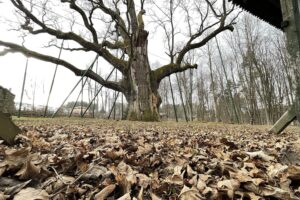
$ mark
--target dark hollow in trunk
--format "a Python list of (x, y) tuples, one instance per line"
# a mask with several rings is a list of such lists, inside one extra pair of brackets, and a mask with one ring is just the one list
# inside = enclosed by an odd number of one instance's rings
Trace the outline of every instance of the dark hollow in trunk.
[(128, 77), (130, 77), (129, 84), (130, 89), (127, 94), (125, 94), (128, 102), (127, 119), (130, 120), (153, 121), (159, 121), (160, 118), (159, 113), (159, 106), (161, 102), (160, 97), (158, 93), (158, 87), (154, 80), (152, 82), (152, 75), (151, 70), (148, 59), (148, 50), (147, 52), (148, 42), (147, 38), (148, 36), (148, 32), (144, 30), (139, 30), (135, 38), (133, 47), (131, 51), (131, 62)]

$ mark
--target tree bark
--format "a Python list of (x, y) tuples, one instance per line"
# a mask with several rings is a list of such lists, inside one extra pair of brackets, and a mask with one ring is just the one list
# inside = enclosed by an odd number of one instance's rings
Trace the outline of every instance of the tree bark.
[(125, 95), (127, 99), (128, 105), (127, 120), (152, 121), (159, 121), (160, 119), (159, 113), (158, 109), (161, 102), (158, 92), (158, 88), (156, 82), (151, 80), (156, 77), (151, 77), (152, 75), (151, 70), (148, 59), (148, 54), (147, 50), (148, 42), (147, 38), (148, 36), (148, 32), (144, 30), (138, 30), (134, 43), (134, 48), (132, 48), (132, 55), (130, 56), (132, 59), (128, 77), (130, 78), (130, 88), (129, 92)]

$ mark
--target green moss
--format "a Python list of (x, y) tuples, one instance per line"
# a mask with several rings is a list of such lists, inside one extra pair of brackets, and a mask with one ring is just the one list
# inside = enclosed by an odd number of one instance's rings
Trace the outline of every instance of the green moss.
[(135, 112), (130, 112), (128, 118), (128, 120), (137, 121), (138, 119), (137, 113)]
[(176, 67), (176, 64), (167, 64), (169, 65), (165, 65), (153, 71), (156, 73), (154, 73), (156, 77), (159, 77), (163, 75), (161, 74), (165, 74), (164, 73), (172, 68)]
[(146, 110), (148, 111), (144, 111), (143, 115), (142, 115), (140, 120), (136, 112), (130, 112), (128, 118), (126, 119), (133, 121), (141, 121), (150, 122), (159, 121), (159, 117), (158, 114), (154, 113), (150, 110)]
[(144, 112), (142, 117), (142, 121), (150, 121), (148, 122), (153, 121), (159, 121), (159, 119), (157, 115), (158, 114), (153, 113), (151, 110), (147, 110), (145, 111)]

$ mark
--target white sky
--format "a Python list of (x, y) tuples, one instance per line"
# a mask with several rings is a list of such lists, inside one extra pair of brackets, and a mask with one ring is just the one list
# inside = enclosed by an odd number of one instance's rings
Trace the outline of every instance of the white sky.
[[(23, 98), (23, 103), (32, 103), (32, 96), (34, 84), (36, 83), (36, 92), (35, 105), (45, 105), (47, 100), (49, 90), (55, 68), (55, 64), (53, 64), (37, 60), (38, 59), (29, 58), (29, 63), (25, 88), (26, 92)], [(0, 56), (0, 65), (1, 69), (0, 76), (0, 85), (12, 91), (16, 95), (15, 102), (19, 102), (21, 97), (21, 91), (24, 73), (25, 69), (26, 57), (18, 53), (8, 54), (4, 56)], [(71, 71), (61, 66), (58, 67), (57, 76), (54, 85), (49, 104), (50, 107), (58, 107), (62, 102), (80, 78), (75, 76)], [(22, 40), (16, 31), (8, 30), (12, 27), (8, 26), (13, 24), (15, 28), (17, 19), (14, 14), (14, 8), (8, 0), (4, 0), (0, 5), (0, 39), (4, 41), (14, 42), (21, 44)], [(31, 36), (26, 38), (25, 46), (30, 49), (37, 50), (56, 57), (59, 53), (59, 49), (40, 48), (45, 44), (47, 37), (43, 36)], [(81, 68), (86, 68), (96, 56), (92, 53), (78, 53), (66, 54), (69, 52), (63, 51), (61, 57)], [(163, 54), (156, 53), (158, 48), (162, 49), (161, 41), (159, 43), (157, 36), (150, 36), (149, 40), (153, 40), (149, 44), (149, 54), (150, 64), (158, 61), (162, 63), (166, 62), (167, 57)], [(99, 59), (99, 68), (104, 77), (108, 74), (112, 67), (106, 64), (103, 60)], [(80, 89), (78, 88), (69, 99), (71, 101), (75, 101)], [(87, 91), (85, 94), (87, 100)], [(4, 48), (0, 47), (0, 51)]]

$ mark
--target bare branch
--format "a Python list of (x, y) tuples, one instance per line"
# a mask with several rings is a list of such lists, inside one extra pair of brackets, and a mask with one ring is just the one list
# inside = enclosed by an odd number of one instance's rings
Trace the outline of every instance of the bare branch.
[(23, 12), (26, 16), (28, 18), (41, 27), (41, 30), (38, 31), (39, 33), (44, 32), (56, 37), (56, 38), (61, 39), (68, 40), (72, 40), (76, 42), (86, 49), (90, 49), (90, 50), (95, 52), (100, 56), (101, 56), (111, 64), (117, 69), (124, 74), (126, 71), (127, 66), (127, 62), (123, 60), (119, 59), (113, 55), (107, 50), (102, 48), (101, 44), (97, 44), (90, 42), (73, 32), (63, 32), (59, 30), (54, 29), (47, 26), (29, 11), (23, 4), (21, 0), (11, 0), (11, 1), (15, 7), (16, 7)]
[(126, 25), (124, 21), (120, 15), (119, 11), (117, 10), (115, 11), (107, 7), (103, 2), (103, 0), (93, 1), (95, 0), (88, 0), (90, 1), (94, 3), (94, 4), (98, 6), (98, 8), (102, 10), (105, 14), (109, 15), (113, 20), (114, 21), (115, 21), (117, 25), (120, 29), (119, 28), (120, 33), (124, 40), (129, 40), (129, 33), (127, 32)]
[[(210, 40), (215, 37), (220, 33), (227, 30), (233, 31), (233, 25), (235, 24), (234, 20), (235, 18), (228, 23), (226, 25), (226, 20), (227, 16), (233, 12), (234, 8), (233, 6), (231, 9), (227, 10), (225, 1), (223, 1), (222, 9), (222, 14), (218, 14), (214, 6), (216, 2), (215, 0), (213, 1), (206, 0), (208, 6), (218, 20), (212, 23), (204, 28), (204, 21), (208, 19), (208, 15), (207, 13), (203, 16), (201, 12), (200, 8), (198, 8), (198, 12), (202, 15), (200, 15), (202, 20), (203, 20), (201, 23), (200, 28), (196, 33), (192, 34), (190, 38), (182, 49), (178, 54), (178, 56), (176, 62), (177, 64), (181, 64), (183, 60), (185, 55), (191, 50), (202, 47), (203, 46)], [(211, 29), (217, 26), (218, 24), (218, 27), (201, 40), (197, 42), (194, 42), (198, 39), (206, 32)]]
[[(75, 0), (69, 0), (71, 1), (65, 0), (60, 0), (63, 2), (69, 2), (70, 4), (70, 8), (78, 12), (82, 18), (83, 21), (85, 26), (91, 33), (92, 34), (94, 43), (98, 44), (98, 38), (97, 33), (95, 29), (92, 24), (91, 17), (91, 15), (89, 19), (88, 18), (83, 10), (77, 5)], [(92, 13), (94, 9), (92, 9), (91, 13)]]
[(188, 69), (196, 69), (197, 67), (197, 65), (195, 63), (194, 65), (188, 64), (182, 65), (182, 66), (178, 64), (167, 64), (169, 65), (165, 65), (153, 71), (152, 72), (156, 78), (157, 83), (159, 84), (162, 79), (175, 73), (182, 72)]
[(127, 8), (130, 18), (131, 23), (131, 27), (132, 33), (135, 33), (138, 27), (137, 16), (135, 11), (135, 7), (134, 0), (127, 0)]
[(124, 84), (117, 82), (110, 81), (106, 81), (100, 76), (94, 72), (90, 70), (85, 73), (87, 71), (79, 69), (70, 63), (64, 60), (50, 56), (39, 53), (38, 52), (32, 51), (22, 46), (13, 43), (5, 42), (0, 40), (0, 45), (9, 48), (1, 52), (8, 53), (21, 53), (28, 57), (36, 58), (37, 59), (48, 62), (56, 64), (63, 66), (71, 71), (77, 76), (81, 76), (84, 74), (86, 75), (85, 76), (90, 78), (94, 80), (102, 85), (106, 87), (117, 91), (124, 92), (126, 88), (125, 88)]

